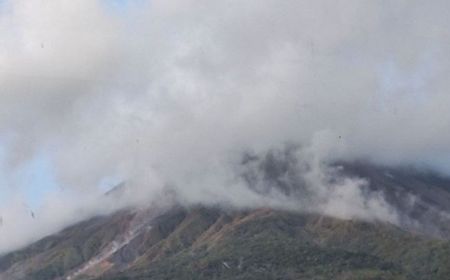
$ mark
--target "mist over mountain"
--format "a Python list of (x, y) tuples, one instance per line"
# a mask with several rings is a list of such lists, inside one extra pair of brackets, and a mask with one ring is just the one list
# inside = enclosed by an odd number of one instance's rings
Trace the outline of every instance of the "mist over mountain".
[[(49, 236), (23, 249), (0, 257), (0, 279), (180, 279), (446, 279), (450, 266), (450, 223), (448, 208), (450, 204), (450, 179), (430, 173), (423, 173), (413, 169), (395, 169), (376, 166), (365, 163), (340, 164), (337, 172), (343, 176), (358, 176), (372, 183), (365, 185), (358, 196), (366, 198), (365, 204), (376, 196), (384, 201), (396, 215), (395, 223), (358, 216), (351, 218), (335, 218), (339, 213), (316, 213), (314, 209), (327, 209), (322, 206), (316, 208), (300, 194), (308, 190), (304, 182), (296, 180), (293, 186), (285, 178), (291, 166), (284, 159), (268, 155), (259, 166), (270, 183), (254, 190), (258, 193), (279, 192), (288, 194), (291, 200), (297, 199), (298, 203), (308, 205), (309, 211), (282, 210), (281, 206), (240, 209), (233, 206), (216, 205), (212, 206), (168, 204), (159, 207), (149, 206), (121, 210), (110, 215), (98, 216), (73, 225), (54, 235)], [(126, 185), (121, 185), (107, 194), (120, 197), (126, 192)]]
[[(446, 239), (449, 232), (450, 129), (449, 92), (450, 48), (448, 32), (450, 4), (446, 1), (417, 1), (380, 2), (368, 1), (294, 1), (256, 0), (240, 1), (142, 0), (138, 1), (0, 0), (0, 255), (22, 248), (77, 223), (97, 216), (108, 217), (124, 209), (169, 209), (175, 205), (189, 209), (195, 205), (243, 212), (264, 208), (303, 215), (325, 216), (338, 221), (378, 223), (397, 229), (436, 240)], [(23, 169), (43, 158), (54, 187), (39, 186), (31, 191), (21, 179)], [(77, 261), (73, 268), (101, 251), (94, 250)], [(112, 240), (103, 236), (105, 247)], [(124, 186), (111, 191), (120, 182)]]
[[(447, 279), (450, 260), (450, 178), (431, 172), (419, 171), (413, 168), (389, 168), (362, 162), (335, 163), (324, 177), (321, 185), (311, 185), (307, 173), (298, 173), (298, 164), (292, 157), (292, 151), (271, 152), (262, 158), (247, 156), (241, 163), (249, 167), (243, 175), (255, 197), (261, 194), (256, 203), (243, 205), (207, 202), (201, 204), (179, 200), (177, 192), (167, 191), (159, 203), (143, 204), (87, 219), (14, 252), (0, 256), (0, 279), (16, 280), (65, 279), (274, 279)], [(121, 184), (104, 194), (104, 199), (118, 202), (126, 198), (128, 190), (126, 184)], [(311, 167), (302, 165), (303, 172)], [(360, 185), (349, 184), (349, 180)]]

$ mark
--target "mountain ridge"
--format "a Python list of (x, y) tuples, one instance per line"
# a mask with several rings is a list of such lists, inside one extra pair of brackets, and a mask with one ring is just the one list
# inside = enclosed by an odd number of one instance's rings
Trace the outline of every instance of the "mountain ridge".
[[(366, 221), (358, 219), (339, 219), (317, 213), (306, 213), (269, 208), (237, 209), (229, 207), (206, 205), (176, 206), (165, 208), (134, 208), (124, 209), (107, 216), (98, 216), (74, 225), (22, 249), (0, 257), (0, 280), (35, 280), (86, 279), (91, 280), (160, 279), (445, 279), (450, 273), (450, 236), (446, 216), (441, 217), (439, 213), (446, 213), (450, 196), (447, 192), (450, 180), (432, 175), (372, 166), (346, 164), (339, 168), (340, 176), (356, 176), (368, 179), (367, 191), (381, 192), (389, 203), (395, 206), (406, 222), (397, 224), (380, 221)], [(271, 174), (273, 183), (277, 181), (277, 174), (284, 174), (283, 166)], [(438, 196), (433, 196), (436, 189), (442, 189)], [(415, 204), (411, 204), (408, 197), (413, 195)], [(287, 191), (293, 186), (285, 186)]]

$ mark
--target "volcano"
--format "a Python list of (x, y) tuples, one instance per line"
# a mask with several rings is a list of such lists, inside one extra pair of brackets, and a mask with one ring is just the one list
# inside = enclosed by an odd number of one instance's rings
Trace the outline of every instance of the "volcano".
[[(46, 279), (222, 279), (448, 279), (450, 272), (450, 179), (428, 172), (420, 172), (412, 168), (387, 168), (360, 162), (356, 163), (338, 164), (341, 176), (365, 178), (369, 183), (365, 191), (382, 193), (388, 203), (395, 208), (400, 218), (397, 224), (380, 221), (366, 221), (359, 219), (340, 219), (317, 213), (306, 213), (269, 208), (236, 209), (231, 207), (195, 205), (185, 206), (175, 204), (164, 208), (145, 207), (124, 209), (110, 215), (94, 217), (74, 225), (15, 252), (8, 253), (0, 258), (0, 279), (8, 280), (31, 279), (35, 280)], [(288, 165), (275, 164), (268, 171), (274, 182), (285, 173)], [(123, 183), (117, 190), (110, 192), (117, 196), (124, 187)], [(294, 191), (294, 186), (283, 185), (284, 190)]]

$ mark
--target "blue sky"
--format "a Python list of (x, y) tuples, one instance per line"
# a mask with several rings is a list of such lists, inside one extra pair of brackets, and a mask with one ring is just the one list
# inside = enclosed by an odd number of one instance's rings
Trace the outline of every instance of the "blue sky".
[(131, 1), (129, 0), (103, 0), (103, 4), (104, 2), (106, 6), (116, 11), (120, 12), (126, 10), (129, 6)]
[(114, 12), (115, 12), (119, 14), (123, 14), (127, 11), (133, 6), (141, 4), (149, 1), (143, 0), (102, 0), (102, 1), (108, 9), (110, 9)]
[(39, 207), (45, 195), (58, 189), (51, 163), (49, 159), (44, 154), (40, 154), (26, 164), (17, 172), (16, 179), (18, 184), (23, 191), (25, 200), (30, 208), (35, 209)]
[(33, 209), (37, 209), (41, 204), (46, 195), (51, 192), (58, 190), (58, 186), (55, 179), (53, 169), (49, 158), (42, 152), (29, 161), (24, 163), (20, 168), (7, 176), (4, 161), (4, 147), (0, 149), (0, 203), (5, 203), (15, 192), (15, 194), (19, 193), (24, 204)]
[[(132, 5), (141, 3), (145, 1), (146, 0), (98, 0), (100, 1), (107, 7), (113, 10), (113, 11), (121, 13), (127, 10)], [(5, 4), (11, 0), (0, 0), (0, 11), (5, 8)]]

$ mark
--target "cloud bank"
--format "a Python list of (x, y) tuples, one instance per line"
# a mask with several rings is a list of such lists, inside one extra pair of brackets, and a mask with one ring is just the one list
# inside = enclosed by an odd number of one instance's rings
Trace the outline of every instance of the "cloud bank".
[[(273, 0), (225, 1), (129, 1), (126, 10), (111, 9), (106, 1), (39, 1), (1, 1), (0, 9), (0, 142), (5, 149), (4, 162), (5, 175), (12, 172), (42, 152), (51, 159), (58, 185), (64, 190), (98, 198), (98, 185), (107, 177), (124, 179), (133, 190), (130, 200), (151, 199), (168, 189), (173, 190), (181, 200), (190, 203), (227, 203), (238, 206), (284, 203), (285, 195), (256, 192), (238, 175), (252, 166), (238, 170), (244, 154), (261, 156), (295, 145), (301, 146), (297, 160), (313, 167), (301, 179), (314, 188), (309, 191), (321, 202), (318, 210), (341, 217), (378, 218), (395, 222), (395, 216), (376, 194), (366, 197), (361, 194), (365, 181), (357, 178), (331, 182), (326, 178), (329, 171), (323, 164), (335, 160), (364, 159), (388, 165), (425, 165), (446, 173), (450, 172), (449, 159), (450, 143), (449, 78), (449, 4), (445, 1), (422, 2), (418, 1), (277, 1)], [(74, 198), (62, 207), (98, 209), (84, 204), (87, 199)], [(59, 219), (42, 213), (55, 230), (72, 215)], [(18, 213), (10, 202), (0, 207), (1, 213)], [(10, 240), (0, 239), (0, 252)], [(10, 189), (13, 194), (15, 185), (4, 185)]]

